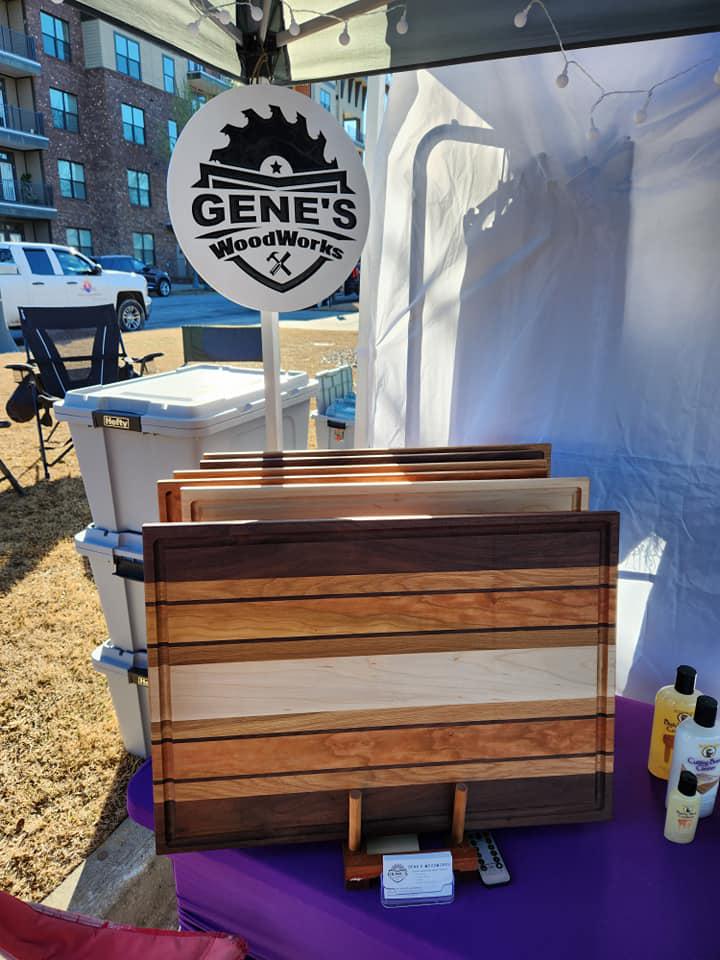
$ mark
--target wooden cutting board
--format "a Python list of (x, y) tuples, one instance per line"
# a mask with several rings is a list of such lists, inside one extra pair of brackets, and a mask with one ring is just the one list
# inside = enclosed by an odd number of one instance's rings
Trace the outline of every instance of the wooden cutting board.
[(343, 463), (349, 460), (370, 463), (392, 462), (416, 463), (455, 460), (487, 460), (534, 459), (546, 461), (549, 469), (551, 457), (551, 444), (514, 444), (510, 445), (475, 445), (459, 447), (387, 448), (311, 449), (274, 452), (252, 451), (220, 452), (206, 452), (201, 462), (209, 466), (215, 461), (230, 460), (257, 466), (282, 466), (317, 463)]
[[(186, 486), (273, 486), (283, 485), (380, 483), (385, 484), (403, 483), (407, 486), (417, 482), (453, 482), (485, 480), (490, 481), (505, 479), (544, 479), (544, 471), (534, 468), (528, 471), (475, 469), (450, 470), (434, 468), (426, 471), (423, 464), (417, 468), (410, 465), (394, 467), (390, 465), (375, 466), (362, 465), (355, 467), (345, 468), (333, 466), (312, 468), (308, 467), (291, 468), (198, 470), (174, 471), (174, 480), (162, 480), (157, 483), (159, 518), (162, 522), (182, 521), (180, 490)], [(446, 465), (433, 465), (442, 468)]]
[(347, 828), (347, 793), (362, 789), (364, 835), (448, 830), (456, 781), (469, 783), (467, 828), (596, 820), (610, 816), (613, 742), (614, 641), (618, 514), (582, 512), (452, 518), (146, 525), (144, 531), (156, 832), (159, 852), (279, 842), (344, 838)]
[(515, 513), (587, 510), (589, 495), (589, 480), (585, 478), (549, 478), (533, 480), (520, 479), (406, 483), (317, 484), (251, 487), (238, 485), (218, 486), (203, 483), (199, 486), (182, 486), (180, 493), (181, 520), (199, 522), (238, 520), (295, 520), (352, 517), (422, 515), (434, 516), (460, 514)]

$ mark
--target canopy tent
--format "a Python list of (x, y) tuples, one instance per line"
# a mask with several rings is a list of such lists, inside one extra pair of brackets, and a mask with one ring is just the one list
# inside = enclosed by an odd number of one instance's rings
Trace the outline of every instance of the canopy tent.
[(682, 661), (696, 665), (702, 690), (720, 689), (720, 562), (720, 343), (717, 250), (720, 215), (720, 92), (715, 75), (720, 58), (720, 36), (714, 34), (585, 51), (577, 58), (593, 75), (621, 89), (646, 90), (666, 77), (678, 76), (655, 91), (643, 123), (635, 122), (645, 94), (609, 96), (594, 112), (597, 134), (588, 139), (590, 112), (598, 91), (576, 71), (565, 90), (555, 84), (564, 62), (559, 54), (458, 66), (401, 76), (393, 83), (376, 160), (372, 222), (362, 266), (372, 295), (361, 328), (359, 412), (367, 424), (369, 445), (386, 446), (524, 442), (531, 438), (552, 442), (554, 475), (590, 475), (592, 509), (619, 509), (622, 516), (618, 608), (618, 691), (648, 701)]
[[(97, 14), (150, 38), (158, 38), (178, 51), (236, 77), (268, 76), (281, 83), (294, 83), (536, 53), (555, 48), (557, 40), (547, 20), (536, 9), (523, 30), (517, 30), (512, 19), (524, 0), (452, 0), (448, 4), (430, 0), (358, 0), (340, 5), (334, 0), (247, 0), (234, 6), (231, 0), (143, 0), (72, 0), (72, 4), (89, 15)], [(553, 0), (552, 13), (568, 49), (690, 33), (720, 30), (720, 5), (712, 0), (606, 0)], [(205, 15), (197, 32), (188, 30), (188, 24), (217, 7), (231, 14), (231, 23), (224, 25)], [(337, 41), (345, 20), (349, 22), (350, 42), (343, 46)], [(263, 19), (257, 23), (252, 16), (254, 3), (263, 9)], [(296, 37), (290, 32), (291, 10), (300, 29)], [(398, 33), (397, 26), (405, 11), (408, 32)]]

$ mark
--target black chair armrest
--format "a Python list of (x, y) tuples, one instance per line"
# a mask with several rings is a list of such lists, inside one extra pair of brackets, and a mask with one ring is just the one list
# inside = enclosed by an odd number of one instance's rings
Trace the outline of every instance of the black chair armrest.
[(4, 368), (14, 371), (32, 374), (33, 376), (36, 374), (36, 370), (31, 364), (25, 363), (15, 363), (11, 364), (6, 364)]
[(156, 359), (164, 356), (164, 353), (160, 352), (154, 352), (146, 355), (142, 357), (132, 357), (130, 358), (133, 363), (144, 365)]

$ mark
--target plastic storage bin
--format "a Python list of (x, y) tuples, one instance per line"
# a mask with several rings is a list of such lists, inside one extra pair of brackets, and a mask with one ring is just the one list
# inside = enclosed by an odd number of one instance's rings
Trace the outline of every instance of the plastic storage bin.
[(146, 652), (146, 625), (145, 614), (142, 536), (136, 533), (108, 531), (91, 525), (75, 536), (75, 545), (78, 552), (89, 560), (96, 586), (98, 590), (112, 644), (126, 651)]
[(322, 371), (317, 374), (318, 389), (317, 402), (317, 413), (312, 415), (316, 423), (317, 447), (325, 449), (334, 449), (353, 448), (355, 444), (355, 395), (353, 391), (352, 369), (348, 364), (326, 371)]
[(147, 655), (143, 652), (130, 652), (120, 649), (109, 640), (95, 648), (92, 654), (92, 664), (96, 670), (106, 676), (122, 739), (128, 752), (137, 756), (146, 757), (150, 755), (151, 738), (147, 678)]
[[(95, 525), (110, 530), (140, 531), (143, 523), (158, 520), (156, 481), (170, 477), (174, 469), (194, 469), (204, 452), (228, 450), (263, 450), (265, 443), (265, 420), (264, 379), (262, 370), (204, 364), (180, 368), (175, 371), (119, 383), (70, 391), (54, 408), (58, 420), (68, 421)], [(284, 448), (306, 448), (310, 399), (315, 393), (317, 383), (301, 372), (283, 372), (282, 381)]]
[(354, 418), (341, 419), (336, 417), (330, 417), (320, 414), (313, 414), (316, 424), (317, 446), (323, 449), (339, 449), (352, 448), (356, 445), (354, 435), (355, 429), (355, 423)]

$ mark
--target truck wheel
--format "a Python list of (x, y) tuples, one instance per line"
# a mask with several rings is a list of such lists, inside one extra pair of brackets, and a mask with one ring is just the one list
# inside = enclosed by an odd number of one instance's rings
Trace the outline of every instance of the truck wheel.
[(118, 321), (120, 328), (123, 332), (133, 332), (139, 330), (144, 326), (146, 317), (144, 306), (139, 302), (132, 298), (120, 299), (117, 310)]
[(170, 295), (171, 291), (171, 285), (169, 280), (164, 278), (159, 281), (158, 288), (158, 292), (161, 297), (166, 297)]

